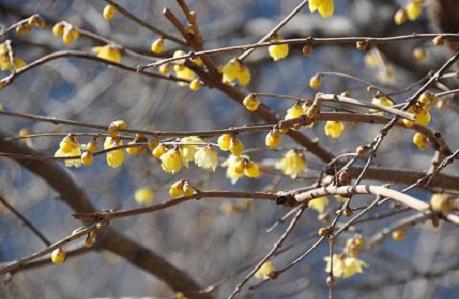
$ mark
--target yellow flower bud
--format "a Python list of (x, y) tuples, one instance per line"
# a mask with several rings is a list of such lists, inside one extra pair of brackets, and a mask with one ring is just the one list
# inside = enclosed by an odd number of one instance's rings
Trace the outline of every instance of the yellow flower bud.
[(405, 9), (406, 9), (407, 16), (409, 20), (413, 21), (417, 19), (420, 16), (422, 12), (422, 8), (421, 4), (417, 3), (414, 1), (413, 1), (408, 4), (407, 5)]
[(406, 237), (406, 230), (404, 229), (397, 229), (393, 231), (392, 232), (391, 234), (393, 239), (397, 241), (401, 241), (405, 239)]
[(91, 153), (94, 153), (98, 151), (98, 145), (96, 141), (94, 140), (90, 142), (86, 145), (86, 147), (87, 151)]
[(255, 94), (251, 93), (244, 98), (243, 103), (243, 104), (246, 108), (248, 110), (252, 112), (256, 111), (259, 107), (260, 106), (260, 102)]
[[(126, 148), (126, 152), (130, 155), (137, 155), (140, 151), (140, 146), (131, 146)], [(130, 145), (134, 145), (137, 143), (134, 141), (127, 143)]]
[(298, 103), (297, 103), (288, 109), (286, 114), (285, 119), (286, 120), (292, 119), (300, 117), (304, 114), (304, 110), (302, 106)]
[(268, 148), (273, 149), (277, 148), (282, 138), (282, 134), (277, 130), (273, 130), (268, 133), (265, 138), (265, 144)]
[(93, 156), (91, 152), (87, 151), (86, 151), (82, 153), (81, 158), (81, 164), (85, 166), (91, 166), (93, 162)]
[(57, 37), (62, 37), (64, 33), (64, 24), (63, 24), (60, 22), (59, 22), (55, 24), (52, 29), (52, 34)]
[(105, 20), (110, 21), (116, 16), (117, 10), (114, 6), (110, 5), (106, 5), (104, 8), (103, 12), (103, 16)]
[(114, 62), (119, 63), (121, 62), (122, 58), (121, 52), (119, 47), (112, 45), (108, 44), (108, 45), (98, 47), (94, 47), (93, 46), (92, 51), (96, 53), (96, 56), (100, 58), (105, 60)]
[(60, 264), (64, 262), (66, 255), (64, 250), (60, 248), (53, 250), (51, 254), (51, 259), (52, 263), (56, 264)]
[(171, 70), (170, 65), (171, 64), (166, 63), (159, 66), (159, 71), (160, 73), (165, 75), (169, 74), (170, 70)]
[(189, 84), (189, 86), (190, 90), (195, 91), (199, 90), (202, 86), (202, 84), (200, 80), (199, 79), (196, 79), (192, 80)]
[(422, 151), (427, 149), (429, 144), (429, 141), (426, 135), (422, 134), (423, 133), (416, 132), (413, 137), (412, 140), (412, 142), (416, 145), (419, 150), (423, 150)]
[(73, 43), (75, 41), (79, 38), (79, 33), (77, 29), (72, 26), (66, 26), (65, 25), (64, 30), (62, 37), (64, 43), (69, 44)]
[(275, 266), (274, 265), (271, 261), (265, 261), (260, 268), (255, 274), (254, 276), (259, 279), (269, 279), (274, 276), (273, 275), (273, 274), (276, 270)]
[(134, 197), (137, 203), (141, 205), (151, 205), (154, 199), (154, 191), (149, 187), (144, 187), (137, 189), (134, 195)]
[[(274, 45), (270, 45), (268, 48), (268, 51), (271, 58), (275, 61), (277, 61), (283, 59), (287, 57), (289, 53), (289, 45), (287, 44), (278, 44)], [(282, 37), (277, 37), (276, 40), (278, 40), (282, 39)]]
[(151, 44), (151, 51), (155, 54), (162, 54), (164, 51), (164, 39), (161, 37), (157, 39)]
[(309, 84), (310, 88), (315, 89), (319, 89), (321, 86), (321, 79), (319, 75), (316, 75), (312, 77), (311, 78), (309, 82)]

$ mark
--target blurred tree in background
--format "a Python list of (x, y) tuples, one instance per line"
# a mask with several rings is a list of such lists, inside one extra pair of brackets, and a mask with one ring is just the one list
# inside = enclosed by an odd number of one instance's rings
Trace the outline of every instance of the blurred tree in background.
[(0, 0), (1, 30), (0, 59), (1, 78), (0, 145), (0, 298), (77, 298), (100, 297), (213, 298), (451, 298), (459, 297), (458, 212), (459, 176), (457, 165), (459, 138), (457, 65), (459, 32), (459, 4), (452, 0), (322, 0), (154, 1), (142, 0), (58, 1)]

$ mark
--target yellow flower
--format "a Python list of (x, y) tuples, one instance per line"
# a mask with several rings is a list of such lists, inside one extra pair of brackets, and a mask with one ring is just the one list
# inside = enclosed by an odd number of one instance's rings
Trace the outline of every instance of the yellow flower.
[(19, 70), (27, 66), (27, 62), (24, 60), (20, 58), (16, 57), (13, 59), (14, 67), (8, 55), (6, 55), (1, 57), (0, 58), (0, 70), (4, 71), (5, 70), (12, 72), (16, 70)]
[(327, 136), (333, 138), (337, 138), (341, 135), (345, 128), (345, 126), (343, 122), (341, 121), (327, 121), (324, 128), (325, 134)]
[(328, 18), (332, 16), (334, 12), (334, 0), (310, 0), (309, 3), (309, 8), (311, 12), (312, 13), (318, 10), (319, 14), (324, 18)]
[(164, 51), (164, 39), (162, 38), (157, 38), (151, 45), (151, 51), (155, 54), (162, 54)]
[(69, 136), (65, 136), (59, 144), (59, 149), (60, 149), (62, 153), (69, 153), (73, 151), (77, 148), (79, 147), (79, 145), (75, 138), (73, 136), (67, 135)]
[[(73, 138), (75, 137), (65, 136), (59, 145), (59, 149), (55, 152), (54, 156), (57, 157), (62, 157), (81, 156), (81, 151), (80, 146), (76, 140)], [(80, 157), (75, 159), (65, 159), (64, 162), (66, 167), (74, 167), (79, 168), (81, 165), (81, 161)]]
[(243, 65), (240, 61), (234, 58), (221, 67), (221, 72), (223, 73), (222, 82), (225, 83), (232, 83), (238, 80), (240, 84), (245, 86), (249, 83), (251, 78), (250, 71), (247, 66)]
[(304, 111), (301, 105), (297, 103), (288, 109), (286, 114), (285, 119), (286, 120), (297, 118), (302, 116), (304, 112)]
[(431, 120), (431, 116), (430, 113), (426, 107), (422, 109), (420, 109), (418, 110), (415, 115), (416, 115), (416, 123), (421, 125), (425, 125), (429, 124)]
[[(364, 261), (360, 259), (353, 257), (345, 257), (335, 254), (333, 256), (333, 273), (335, 277), (341, 277), (345, 278), (350, 277), (356, 274), (363, 273), (364, 267), (368, 267), (368, 264)], [(325, 270), (328, 274), (331, 270), (331, 260), (329, 256), (328, 256), (323, 259), (326, 261), (326, 264)]]
[(419, 150), (423, 150), (422, 151), (427, 149), (429, 145), (429, 141), (426, 135), (422, 134), (423, 133), (416, 132), (413, 137), (412, 140), (412, 142), (416, 145)]
[(183, 186), (184, 184), (183, 179), (172, 184), (169, 189), (169, 195), (173, 198), (177, 198), (183, 195)]
[(287, 152), (284, 156), (275, 166), (276, 168), (281, 170), (285, 174), (289, 176), (294, 179), (305, 170), (306, 166), (306, 161), (304, 156), (302, 152), (298, 152), (292, 149)]
[[(181, 50), (175, 50), (172, 57), (175, 58), (179, 58), (185, 56), (186, 56), (186, 55), (185, 51)], [(181, 65), (185, 63), (185, 59), (178, 59), (180, 60), (175, 60), (174, 63), (177, 64)]]
[(268, 148), (273, 149), (277, 148), (282, 138), (282, 134), (277, 130), (273, 130), (268, 133), (265, 138), (265, 144)]
[[(183, 165), (188, 168), (189, 166), (189, 161), (193, 161), (195, 157), (195, 153), (197, 152), (199, 148), (197, 144), (204, 144), (204, 142), (200, 137), (194, 136), (188, 136), (190, 137), (185, 137), (180, 140), (181, 143), (180, 148), (180, 157), (181, 155)], [(191, 145), (186, 145), (186, 144), (190, 144)]]
[(256, 178), (260, 176), (261, 175), (259, 167), (257, 164), (251, 161), (247, 161), (244, 165), (244, 174), (248, 177), (252, 178)]
[(149, 205), (153, 202), (154, 198), (154, 192), (151, 188), (147, 187), (144, 187), (137, 189), (134, 195), (134, 197), (137, 203), (143, 205)]
[(186, 196), (190, 196), (196, 193), (196, 191), (194, 187), (186, 180), (183, 185), (183, 195)]
[(427, 106), (431, 105), (436, 103), (437, 101), (436, 95), (431, 92), (427, 91), (426, 91), (419, 97), (418, 102), (419, 103), (424, 107), (427, 108)]
[(107, 130), (110, 136), (111, 137), (115, 137), (118, 135), (119, 131), (119, 130), (123, 130), (127, 128), (127, 125), (125, 121), (123, 120), (115, 120), (110, 123)]
[(230, 147), (231, 134), (222, 134), (224, 135), (219, 136), (217, 140), (217, 143), (219, 147), (222, 151), (228, 151)]
[[(196, 78), (196, 74), (194, 71), (187, 67), (182, 65), (174, 65), (173, 69), (177, 78), (191, 81), (195, 79)], [(179, 82), (180, 85), (187, 85), (187, 83), (183, 82)]]
[(261, 104), (256, 94), (250, 93), (244, 98), (243, 103), (243, 104), (246, 108), (248, 110), (251, 112), (253, 112), (257, 110)]
[(420, 4), (415, 1), (413, 1), (408, 4), (407, 5), (405, 9), (406, 9), (407, 16), (409, 20), (413, 21), (417, 19), (421, 14), (422, 12), (422, 8), (421, 4)]
[[(130, 155), (136, 155), (140, 152), (142, 148), (141, 147), (137, 145), (138, 146), (131, 146), (126, 148), (126, 152)], [(134, 145), (137, 143), (134, 141), (130, 142), (129, 141), (128, 145)]]
[(363, 236), (359, 234), (357, 234), (352, 237), (347, 239), (346, 243), (345, 252), (347, 256), (353, 257), (357, 257), (360, 253), (361, 251), (364, 247), (366, 242)]
[(239, 165), (242, 161), (242, 158), (238, 155), (230, 155), (226, 161), (223, 164), (224, 167), (227, 167), (226, 174), (226, 176), (230, 179), (232, 184), (235, 184), (244, 174), (244, 170), (239, 169)]
[(194, 156), (194, 159), (197, 166), (202, 168), (205, 169), (212, 169), (214, 172), (218, 165), (218, 155), (216, 151), (210, 145), (208, 146), (200, 147), (196, 152)]
[(96, 56), (102, 59), (113, 62), (120, 63), (122, 58), (120, 50), (118, 47), (108, 44), (104, 46), (94, 47), (92, 49), (93, 52), (96, 53)]
[(180, 171), (182, 167), (182, 163), (181, 156), (179, 150), (175, 149), (169, 149), (165, 154), (161, 155), (160, 159), (162, 163), (161, 165), (164, 171), (165, 171), (172, 174)]
[(245, 65), (242, 65), (241, 70), (237, 78), (237, 79), (241, 85), (245, 86), (249, 84), (251, 79), (251, 76), (249, 68)]
[[(393, 101), (386, 96), (381, 96), (377, 97), (374, 97), (372, 100), (372, 104), (375, 105), (383, 107), (390, 107), (394, 105)], [(376, 109), (370, 109), (370, 111), (374, 113), (379, 115), (383, 115), (385, 113)]]
[[(274, 45), (271, 45), (268, 47), (268, 51), (271, 58), (275, 61), (277, 61), (283, 59), (287, 57), (289, 53), (289, 45), (287, 44), (278, 44)], [(283, 38), (278, 36), (275, 40), (280, 40)]]
[(237, 155), (241, 154), (244, 149), (244, 146), (241, 140), (236, 136), (232, 135), (230, 139), (229, 148), (229, 149), (233, 155)]
[(377, 97), (374, 97), (372, 100), (372, 104), (384, 107), (389, 107), (394, 105), (393, 101), (391, 100), (386, 96), (381, 96)]
[(242, 69), (241, 63), (236, 59), (234, 58), (227, 62), (222, 68), (223, 78), (223, 82), (226, 83), (231, 83), (237, 79)]
[(110, 21), (116, 16), (117, 11), (115, 7), (111, 5), (106, 5), (103, 11), (103, 16), (105, 20)]
[(322, 196), (322, 197), (315, 198), (309, 201), (308, 203), (308, 207), (313, 209), (317, 211), (318, 213), (322, 213), (325, 209), (325, 208), (328, 204), (328, 199), (326, 196)]
[(271, 261), (266, 261), (261, 265), (260, 269), (256, 272), (254, 276), (259, 279), (270, 279), (275, 271), (276, 271), (276, 269), (274, 265)]
[(64, 250), (60, 248), (53, 250), (51, 254), (51, 259), (52, 263), (56, 264), (60, 264), (64, 262), (66, 255)]
[[(123, 164), (125, 157), (125, 152), (121, 149), (118, 149), (107, 152), (106, 157), (107, 164), (112, 168), (118, 168)], [(104, 144), (104, 149), (109, 149), (118, 146), (122, 145), (122, 141), (121, 139), (113, 138), (109, 136), (105, 139)]]
[(152, 156), (159, 159), (163, 154), (167, 152), (168, 148), (164, 144), (160, 143), (152, 150)]

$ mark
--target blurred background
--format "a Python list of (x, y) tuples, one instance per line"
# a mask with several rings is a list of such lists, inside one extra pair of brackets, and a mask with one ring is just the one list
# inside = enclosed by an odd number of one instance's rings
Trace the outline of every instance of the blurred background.
[[(124, 119), (131, 128), (158, 130), (208, 130), (262, 122), (217, 90), (202, 89), (193, 93), (173, 82), (149, 78), (90, 61), (71, 58), (52, 61), (25, 74), (0, 93), (0, 101), (5, 110), (51, 116), (91, 123), (107, 124), (116, 119)], [(160, 212), (112, 221), (111, 226), (187, 273), (203, 287), (234, 274), (243, 267), (255, 262), (268, 252), (285, 227), (281, 225), (270, 233), (265, 232), (287, 209), (262, 201), (251, 201), (249, 209), (234, 212), (231, 208), (244, 204), (243, 200), (208, 199), (186, 203)], [(374, 250), (364, 252), (362, 258), (370, 265), (364, 274), (336, 281), (335, 298), (459, 298), (459, 278), (458, 233), (456, 227), (446, 224), (434, 229), (428, 224), (411, 229), (404, 243), (389, 239)], [(301, 47), (293, 47), (288, 59), (273, 64), (265, 49), (258, 49), (246, 60), (253, 76), (247, 91), (272, 92), (304, 97), (315, 95), (308, 85), (309, 78), (319, 71), (343, 72), (368, 80), (390, 92), (396, 92), (424, 77), (448, 58), (447, 48), (433, 46), (429, 39), (390, 44), (374, 49), (384, 57), (384, 64), (374, 67), (365, 64), (365, 53), (348, 46), (326, 46), (314, 48), (312, 56), (302, 57)], [(47, 298), (134, 297), (173, 298), (175, 293), (163, 282), (150, 273), (139, 269), (124, 258), (104, 250), (94, 250), (72, 257), (61, 266), (47, 265), (18, 272), (4, 280), (0, 288), (1, 298)], [(109, 168), (102, 156), (97, 157), (92, 167), (66, 170), (87, 195), (96, 209), (123, 209), (139, 207), (133, 196), (138, 188), (147, 186), (154, 189), (156, 202), (166, 201), (169, 184), (186, 177), (202, 189), (243, 190), (288, 190), (313, 184), (322, 168), (319, 160), (307, 153), (308, 173), (296, 181), (281, 175), (266, 175), (256, 181), (244, 177), (233, 186), (225, 176), (225, 169), (220, 166), (214, 174), (193, 167), (174, 175), (165, 175), (157, 161), (149, 155), (130, 156), (120, 169)], [(111, 23), (101, 18), (105, 1), (0, 0), (0, 23), (5, 27), (36, 12), (49, 21), (46, 29), (34, 31), (26, 37), (10, 36), (16, 55), (30, 62), (51, 52), (63, 49), (88, 50), (101, 45), (83, 37), (71, 45), (65, 45), (49, 31), (55, 21), (66, 20), (79, 27), (94, 32), (149, 56), (150, 43), (158, 37), (119, 14)], [(388, 36), (439, 31), (425, 12), (419, 20), (400, 26), (394, 25), (393, 15), (406, 1), (374, 0), (338, 0), (334, 18), (324, 20), (306, 8), (279, 32), (285, 37)], [(197, 12), (207, 49), (255, 42), (291, 11), (300, 1), (251, 0), (223, 1), (186, 1)], [(59, 195), (42, 179), (11, 159), (1, 157), (0, 162), (0, 194), (19, 210), (51, 240), (62, 239), (81, 224), (70, 216), (75, 211), (58, 199)], [(252, 291), (244, 291), (240, 298), (327, 298), (323, 257), (328, 253), (327, 245), (322, 247), (278, 279)], [(376, 166), (424, 171), (429, 168), (433, 151), (419, 152), (411, 142), (411, 134), (395, 128), (384, 143), (375, 162)], [(0, 204), (0, 261), (5, 262), (31, 254), (45, 246), (10, 211)], [(332, 140), (323, 135), (323, 124), (301, 130), (335, 154), (351, 151), (357, 146), (370, 142), (380, 129), (378, 125), (349, 125), (341, 138)], [(285, 265), (310, 247), (315, 238), (311, 237), (322, 225), (315, 211), (307, 211), (286, 243), (297, 245), (273, 260), (276, 265)], [(177, 36), (161, 12), (166, 6), (178, 13), (176, 1), (120, 0), (120, 4), (140, 18)], [(434, 109), (431, 127), (441, 132), (454, 150), (459, 146), (457, 108), (450, 102), (444, 110)], [(79, 129), (0, 116), (0, 127), (14, 136), (23, 127), (35, 132), (86, 132)], [(369, 102), (373, 96), (360, 84), (343, 78), (325, 77), (321, 91), (335, 93), (351, 90), (355, 98)], [(28, 145), (44, 154), (53, 155), (61, 138), (35, 138)], [(356, 230), (370, 236), (404, 215), (363, 223)], [(244, 275), (240, 274), (229, 279), (214, 292), (215, 298), (225, 298)], [(264, 133), (249, 133), (241, 136), (248, 149), (264, 143)], [(280, 157), (280, 152), (257, 151), (250, 156), (256, 161), (271, 161)], [(292, 103), (266, 98), (267, 103), (282, 117)], [(429, 56), (423, 61), (417, 61), (411, 56), (414, 47), (425, 47)], [(414, 90), (410, 90), (392, 97), (398, 103), (403, 102)], [(147, 62), (124, 56), (123, 63), (134, 66)], [(359, 196), (353, 205), (360, 206), (368, 203), (372, 197)], [(426, 201), (430, 194), (419, 189), (411, 193)], [(444, 172), (457, 175), (459, 169), (453, 164)], [(177, 48), (173, 43), (165, 42), (168, 55)], [(226, 62), (232, 55), (224, 55), (214, 58), (220, 63)], [(66, 249), (80, 248), (83, 242), (73, 242)], [(282, 147), (296, 147), (286, 137)], [(338, 249), (344, 245), (345, 237), (336, 244)], [(389, 206), (379, 209), (378, 213), (388, 212)], [(331, 198), (330, 210), (337, 205)]]

